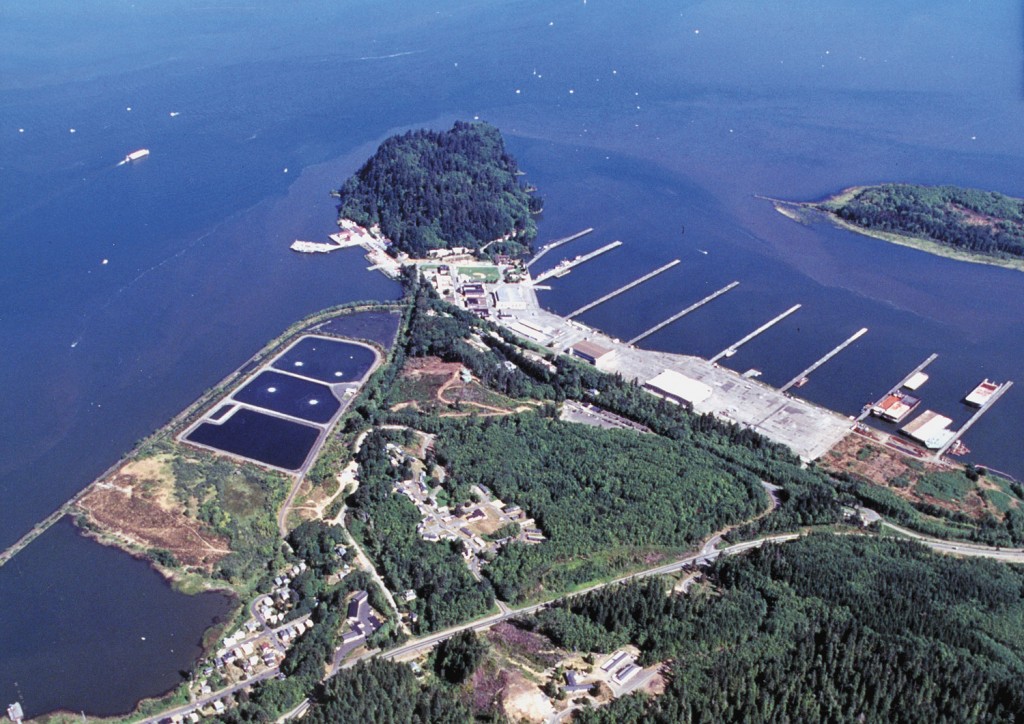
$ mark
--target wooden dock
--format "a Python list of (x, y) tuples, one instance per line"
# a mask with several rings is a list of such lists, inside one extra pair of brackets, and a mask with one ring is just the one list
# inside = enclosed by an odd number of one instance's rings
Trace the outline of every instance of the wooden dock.
[(871, 408), (880, 401), (893, 394), (897, 391), (916, 374), (922, 371), (938, 357), (938, 354), (933, 353), (903, 378), (895, 386), (891, 388), (873, 404), (866, 405), (859, 416), (854, 421), (858, 423), (864, 420), (870, 413)]
[(539, 283), (556, 276), (560, 276), (566, 274), (572, 269), (592, 259), (617, 247), (622, 245), (622, 241), (616, 240), (594, 251), (584, 254), (562, 266), (553, 268), (540, 274), (534, 281), (534, 283)]
[(590, 227), (575, 234), (552, 241), (542, 246), (539, 251), (526, 265), (529, 268), (547, 253), (552, 250), (564, 244), (568, 243), (584, 236), (594, 231), (594, 227)]
[(981, 416), (991, 408), (1000, 397), (1012, 387), (1013, 381), (1007, 381), (999, 387), (974, 415), (961, 426), (945, 445), (944, 445), (934, 454), (934, 458), (937, 462), (955, 442), (959, 439), (979, 420)]
[(691, 305), (683, 310), (648, 329), (628, 341), (627, 344), (633, 345), (669, 325), (693, 311), (697, 309), (729, 291), (739, 285), (739, 281), (734, 281), (701, 300)]
[(724, 357), (728, 356), (737, 351), (740, 347), (801, 308), (802, 304), (797, 304), (761, 326), (735, 343), (731, 345), (710, 359), (709, 361), (714, 363)]
[(601, 297), (577, 309), (566, 316), (567, 319), (571, 319), (627, 291), (653, 278), (680, 263), (680, 259), (675, 259), (667, 264)]
[(862, 328), (849, 338), (799, 374), (780, 388), (780, 392), (785, 392), (830, 360), (862, 336), (867, 333), (868, 328)]

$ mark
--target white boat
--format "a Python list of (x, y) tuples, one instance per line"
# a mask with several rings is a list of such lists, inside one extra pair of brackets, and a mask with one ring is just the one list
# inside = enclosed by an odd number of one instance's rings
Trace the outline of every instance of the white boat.
[(140, 149), (135, 151), (128, 154), (124, 159), (123, 163), (127, 163), (138, 160), (147, 156), (150, 155), (149, 149)]

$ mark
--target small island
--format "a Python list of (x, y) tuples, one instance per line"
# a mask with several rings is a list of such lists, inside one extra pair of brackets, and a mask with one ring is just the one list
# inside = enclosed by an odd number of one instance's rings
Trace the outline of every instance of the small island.
[(801, 222), (811, 213), (820, 212), (836, 225), (867, 235), (941, 255), (971, 262), (993, 264), (1024, 271), (1024, 200), (994, 192), (950, 186), (927, 186), (907, 184), (883, 184), (853, 187), (821, 202), (793, 203), (774, 200), (776, 210)]
[(521, 174), (514, 158), (507, 153), (500, 131), (487, 123), (457, 122), (449, 131), (417, 130), (387, 138), (369, 160), (337, 191), (339, 217), (367, 228), (377, 227), (390, 242), (389, 254), (422, 258), (432, 250), (462, 247), (474, 253), (524, 255), (538, 232), (533, 216), (541, 211), (542, 201), (518, 180)]

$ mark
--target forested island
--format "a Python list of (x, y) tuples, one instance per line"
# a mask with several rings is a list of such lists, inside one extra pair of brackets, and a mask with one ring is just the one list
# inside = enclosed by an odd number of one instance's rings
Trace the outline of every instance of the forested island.
[(884, 184), (851, 188), (822, 202), (793, 205), (776, 202), (776, 208), (785, 213), (796, 206), (824, 212), (833, 221), (847, 228), (882, 239), (965, 260), (1002, 265), (1024, 270), (1024, 200), (994, 192), (950, 186), (929, 186), (906, 184)]
[(369, 160), (338, 190), (340, 218), (348, 218), (367, 228), (377, 224), (393, 245), (391, 250), (419, 258), (432, 249), (463, 247), (479, 252), (486, 245), (491, 253), (525, 254), (538, 231), (532, 215), (540, 211), (543, 202), (519, 183), (520, 172), (514, 158), (506, 152), (500, 131), (487, 123), (457, 122), (449, 131), (417, 130), (387, 138)]

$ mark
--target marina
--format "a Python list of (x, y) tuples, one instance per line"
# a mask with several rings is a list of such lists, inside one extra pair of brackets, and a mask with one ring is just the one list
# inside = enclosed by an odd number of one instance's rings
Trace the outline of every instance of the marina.
[(706, 304), (724, 294), (739, 285), (739, 281), (734, 281), (729, 284), (679, 312), (639, 334), (628, 341), (628, 344), (632, 345), (657, 332)]
[(653, 271), (597, 299), (581, 307), (566, 315), (566, 319), (571, 319), (584, 313), (610, 300), (615, 297), (624, 293), (636, 287), (670, 269), (680, 263), (680, 259), (676, 259)]

